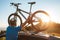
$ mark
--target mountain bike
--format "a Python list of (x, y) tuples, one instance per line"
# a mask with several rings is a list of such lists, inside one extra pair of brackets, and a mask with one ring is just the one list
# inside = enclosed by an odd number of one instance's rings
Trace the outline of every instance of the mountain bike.
[[(41, 18), (37, 17), (38, 15), (36, 14), (43, 14), (49, 17), (48, 13), (42, 10), (39, 10), (33, 13), (31, 12), (32, 6), (32, 5), (36, 3), (37, 2), (28, 2), (29, 5), (30, 3), (30, 10), (31, 11), (27, 12), (19, 8), (19, 5), (21, 5), (21, 3), (9, 3), (12, 5), (16, 7), (16, 12), (13, 13), (9, 15), (8, 20), (8, 24), (10, 24), (9, 21), (12, 17), (17, 21), (17, 18), (19, 18), (19, 23), (20, 21), (19, 25), (25, 27), (30, 27), (36, 30), (38, 30), (36, 27), (38, 27), (35, 25), (37, 25), (39, 22), (41, 26), (42, 22)], [(29, 15), (27, 19), (24, 14), (25, 13)], [(21, 16), (25, 19), (25, 22), (23, 22), (24, 20), (22, 20)], [(43, 30), (47, 29), (48, 28), (44, 28)], [(45, 26), (44, 24), (43, 26)], [(36, 26), (35, 28), (34, 26), (35, 26)], [(22, 14), (22, 12), (23, 12), (23, 13)], [(19, 16), (19, 14), (20, 14), (20, 15)], [(37, 16), (36, 17), (36, 15), (37, 15)], [(40, 27), (40, 26), (39, 25), (39, 27)]]

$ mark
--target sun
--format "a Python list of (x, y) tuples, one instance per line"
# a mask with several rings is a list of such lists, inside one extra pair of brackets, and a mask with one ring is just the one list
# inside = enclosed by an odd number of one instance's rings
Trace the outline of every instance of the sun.
[(41, 18), (43, 22), (49, 22), (50, 21), (50, 17), (45, 15), (42, 15)]

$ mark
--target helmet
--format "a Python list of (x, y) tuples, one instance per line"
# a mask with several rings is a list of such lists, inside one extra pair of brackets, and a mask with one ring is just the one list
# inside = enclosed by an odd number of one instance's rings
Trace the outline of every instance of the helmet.
[(12, 25), (16, 25), (16, 19), (13, 18), (9, 20), (9, 24)]

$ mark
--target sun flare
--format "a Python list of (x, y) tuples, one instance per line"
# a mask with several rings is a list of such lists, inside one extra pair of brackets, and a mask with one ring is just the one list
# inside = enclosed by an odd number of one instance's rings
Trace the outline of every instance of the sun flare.
[(40, 20), (41, 18), (42, 22), (49, 22), (50, 21), (50, 17), (44, 14), (41, 13), (36, 15)]
[(41, 18), (43, 22), (49, 22), (50, 20), (51, 19), (47, 16), (42, 16)]

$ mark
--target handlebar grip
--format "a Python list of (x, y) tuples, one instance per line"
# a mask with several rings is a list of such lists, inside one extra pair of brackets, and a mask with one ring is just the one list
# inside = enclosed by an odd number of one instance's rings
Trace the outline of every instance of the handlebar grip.
[(10, 3), (12, 5), (15, 3)]

